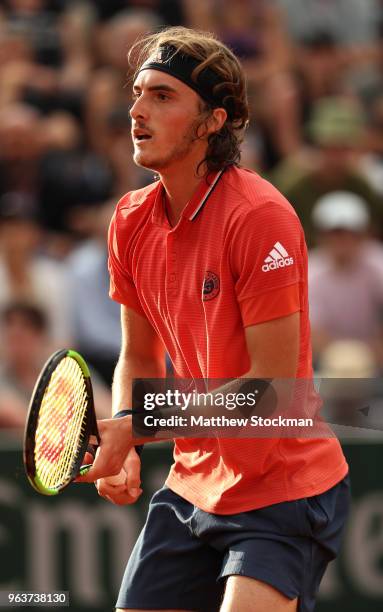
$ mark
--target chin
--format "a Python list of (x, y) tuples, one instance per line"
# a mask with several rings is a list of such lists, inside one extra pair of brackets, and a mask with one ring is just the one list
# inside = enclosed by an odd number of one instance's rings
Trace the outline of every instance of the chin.
[(157, 172), (165, 167), (164, 160), (154, 159), (139, 153), (133, 156), (135, 164), (146, 169)]
[(150, 158), (149, 156), (145, 156), (139, 152), (135, 154), (134, 153), (133, 159), (136, 165), (151, 170), (155, 170), (155, 161), (151, 159)]

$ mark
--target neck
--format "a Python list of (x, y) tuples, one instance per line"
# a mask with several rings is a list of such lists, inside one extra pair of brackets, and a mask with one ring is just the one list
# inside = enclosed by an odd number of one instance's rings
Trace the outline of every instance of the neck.
[(172, 226), (176, 225), (185, 207), (192, 197), (201, 180), (201, 177), (185, 177), (183, 186), (177, 183), (173, 184), (172, 180), (167, 180), (162, 177), (161, 178), (166, 194), (166, 210), (169, 221)]
[(205, 165), (201, 166), (197, 175), (198, 162), (193, 161), (187, 165), (183, 159), (179, 164), (175, 163), (170, 167), (165, 169), (159, 173), (162, 183), (164, 187), (167, 199), (167, 212), (170, 224), (173, 226), (178, 222), (183, 210), (192, 197), (198, 186), (206, 171)]

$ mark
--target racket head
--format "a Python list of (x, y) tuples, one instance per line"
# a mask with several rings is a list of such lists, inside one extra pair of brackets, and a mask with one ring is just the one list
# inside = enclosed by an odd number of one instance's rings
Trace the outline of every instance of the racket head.
[(55, 352), (48, 360), (44, 366), (36, 383), (30, 402), (24, 437), (24, 450), (23, 455), (26, 474), (30, 483), (35, 490), (44, 495), (58, 495), (79, 473), (91, 434), (95, 435), (99, 442), (90, 374), (87, 364), (80, 354), (71, 349), (63, 349)]

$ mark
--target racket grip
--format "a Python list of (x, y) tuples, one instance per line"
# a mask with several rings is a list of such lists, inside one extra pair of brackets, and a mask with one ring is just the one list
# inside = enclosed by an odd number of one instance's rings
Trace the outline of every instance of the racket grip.
[[(79, 471), (79, 475), (82, 476), (86, 475), (92, 466), (92, 464), (84, 464), (80, 466)], [(88, 444), (86, 451), (88, 453), (94, 458), (96, 453), (97, 447), (97, 445), (92, 444)]]
[[(108, 484), (114, 485), (118, 485), (125, 484), (126, 480), (126, 474), (122, 468), (119, 474), (105, 478)], [(92, 466), (92, 464), (85, 464), (87, 465), (82, 465), (79, 471), (79, 475), (82, 476), (86, 475)]]
[(86, 475), (89, 471), (92, 466), (92, 464), (84, 464), (86, 465), (82, 465), (79, 470), (79, 475), (82, 476)]

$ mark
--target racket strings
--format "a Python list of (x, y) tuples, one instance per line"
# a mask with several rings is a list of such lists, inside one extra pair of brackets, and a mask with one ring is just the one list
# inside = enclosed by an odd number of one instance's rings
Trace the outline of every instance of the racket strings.
[(36, 473), (43, 485), (48, 488), (54, 488), (65, 484), (70, 481), (73, 469), (84, 434), (88, 396), (86, 383), (81, 369), (76, 360), (67, 355), (58, 365), (52, 375), (43, 397), (39, 414), (36, 431), (35, 459)]

